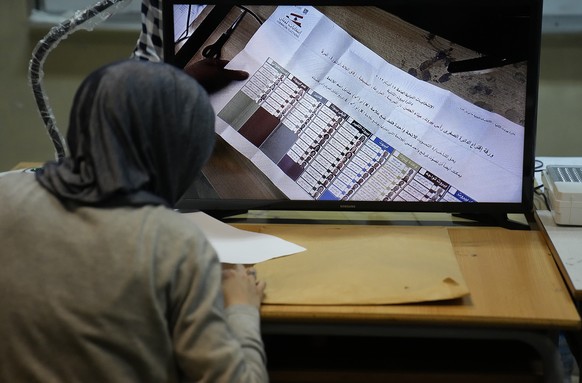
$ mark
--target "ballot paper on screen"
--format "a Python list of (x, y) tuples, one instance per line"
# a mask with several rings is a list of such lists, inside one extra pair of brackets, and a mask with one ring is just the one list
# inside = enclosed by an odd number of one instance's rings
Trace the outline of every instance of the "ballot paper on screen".
[[(229, 67), (249, 71), (248, 81), (234, 83), (211, 98), (217, 114), (217, 133), (258, 167), (290, 199), (344, 200), (374, 200), (376, 191), (385, 186), (383, 172), (391, 171), (389, 162), (394, 158), (415, 165), (426, 177), (441, 180), (456, 189), (455, 201), (514, 202), (521, 199), (524, 128), (495, 113), (483, 109), (450, 92), (416, 78), (389, 63), (355, 39), (316, 9), (308, 6), (280, 6), (263, 24), (240, 53), (230, 61)], [(309, 164), (333, 163), (333, 171), (327, 170), (325, 184), (319, 184), (319, 177), (310, 178), (309, 173), (326, 171), (313, 165), (308, 173), (304, 171)], [(354, 179), (365, 181), (360, 188), (345, 188)], [(350, 174), (350, 164), (357, 164), (357, 174)], [(386, 194), (378, 193), (378, 199)]]

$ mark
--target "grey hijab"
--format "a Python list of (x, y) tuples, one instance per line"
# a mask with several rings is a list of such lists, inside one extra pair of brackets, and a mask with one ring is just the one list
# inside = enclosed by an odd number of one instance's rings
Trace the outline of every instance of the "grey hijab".
[(90, 74), (81, 85), (74, 98), (67, 135), (71, 155), (58, 162), (47, 162), (37, 174), (37, 180), (47, 189), (63, 201), (86, 205), (109, 207), (118, 206), (166, 205), (172, 207), (191, 184), (210, 154), (214, 143), (214, 114), (206, 93), (198, 83), (182, 71), (167, 64), (128, 60), (106, 66)]

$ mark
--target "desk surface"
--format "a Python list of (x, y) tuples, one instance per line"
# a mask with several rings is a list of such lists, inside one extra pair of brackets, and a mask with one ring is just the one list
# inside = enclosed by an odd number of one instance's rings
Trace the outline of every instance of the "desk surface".
[[(448, 232), (462, 272), (471, 293), (468, 297), (453, 301), (421, 304), (364, 306), (312, 306), (262, 305), (262, 316), (264, 321), (303, 321), (316, 322), (320, 321), (340, 323), (351, 322), (361, 322), (373, 324), (382, 324), (478, 326), (521, 328), (576, 329), (580, 327), (580, 318), (540, 231), (514, 230), (491, 227), (449, 227)], [(240, 228), (253, 231), (261, 231), (261, 225), (247, 224), (236, 224)], [(284, 226), (277, 235), (285, 239)], [(318, 225), (312, 225), (312, 230), (317, 230)]]

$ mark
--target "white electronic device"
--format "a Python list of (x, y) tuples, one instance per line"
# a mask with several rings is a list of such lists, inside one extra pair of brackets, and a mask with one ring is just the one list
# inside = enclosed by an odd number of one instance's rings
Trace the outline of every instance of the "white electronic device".
[(553, 219), (559, 225), (582, 225), (582, 166), (576, 165), (548, 165), (542, 173), (542, 179), (545, 193)]

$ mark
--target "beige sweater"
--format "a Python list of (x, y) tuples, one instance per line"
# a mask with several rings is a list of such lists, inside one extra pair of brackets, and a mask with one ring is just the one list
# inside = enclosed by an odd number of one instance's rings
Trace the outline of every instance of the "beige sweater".
[(163, 207), (97, 209), (87, 207), (67, 209), (36, 182), (32, 174), (11, 174), (0, 178), (0, 382), (251, 382), (267, 382), (264, 350), (260, 335), (258, 310), (250, 306), (235, 306), (224, 311), (221, 288), (221, 268), (214, 251), (197, 229), (177, 213)]

